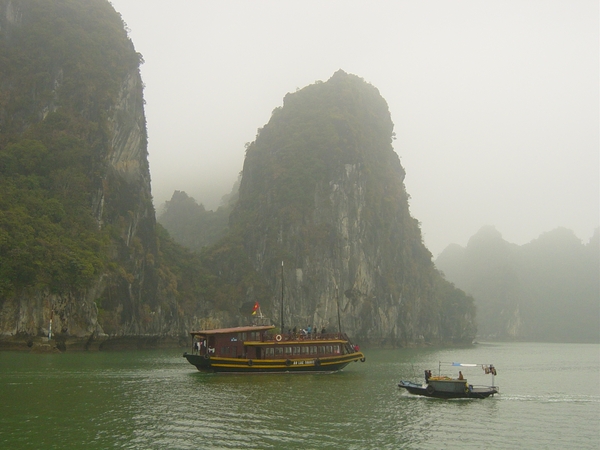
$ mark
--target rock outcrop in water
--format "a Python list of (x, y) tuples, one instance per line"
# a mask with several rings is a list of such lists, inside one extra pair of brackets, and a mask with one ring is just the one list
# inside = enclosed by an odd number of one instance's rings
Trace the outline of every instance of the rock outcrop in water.
[(199, 256), (177, 247), (156, 223), (151, 198), (139, 56), (127, 36), (122, 20), (106, 0), (17, 1), (0, 0), (0, 333), (5, 336), (48, 336), (50, 325), (64, 347), (77, 337), (88, 347), (98, 345), (97, 336), (122, 336), (123, 346), (130, 336), (177, 336), (195, 328), (248, 322), (248, 306), (259, 300), (263, 311), (276, 321), (279, 317), (280, 267), (284, 261), (285, 325), (337, 328), (337, 323), (359, 340), (395, 345), (470, 341), (475, 334), (473, 301), (444, 280), (436, 271), (421, 238), (418, 222), (410, 216), (402, 166), (392, 147), (393, 127), (387, 106), (376, 89), (359, 78), (339, 71), (327, 83), (317, 83), (287, 97), (247, 150), (242, 181), (226, 235)]
[[(285, 97), (283, 106), (274, 111), (270, 120), (247, 150), (238, 202), (230, 217), (231, 241), (237, 240), (252, 267), (264, 280), (270, 298), (263, 308), (278, 324), (281, 263), (284, 267), (284, 325), (313, 326), (334, 329), (338, 328), (338, 309), (343, 329), (361, 340), (380, 344), (401, 345), (429, 342), (470, 342), (475, 334), (473, 300), (445, 281), (435, 269), (429, 252), (423, 244), (418, 222), (409, 213), (408, 197), (403, 182), (405, 173), (392, 146), (393, 126), (387, 105), (376, 88), (356, 76), (338, 70), (326, 83), (319, 82)], [(252, 300), (256, 294), (253, 286), (240, 280), (238, 285), (246, 300)], [(241, 272), (238, 266), (219, 266), (220, 274)]]
[[(151, 199), (142, 84), (139, 71), (141, 59), (127, 36), (122, 20), (106, 0), (48, 2), (44, 0), (20, 1), (0, 0), (0, 205), (0, 332), (4, 335), (48, 335), (51, 321), (54, 335), (82, 337), (105, 334), (136, 334), (157, 331), (169, 332), (169, 326), (156, 293), (160, 278), (156, 276), (157, 247), (154, 210)], [(157, 324), (159, 315), (163, 319), (160, 329)]]
[(479, 335), (483, 338), (513, 340), (568, 342), (600, 342), (600, 330), (598, 326), (600, 311), (600, 230), (596, 229), (588, 244), (583, 244), (570, 229), (559, 228), (543, 234), (538, 238), (527, 244), (519, 246), (505, 241), (495, 228), (487, 226), (477, 232), (464, 248), (455, 244), (448, 247), (437, 257), (436, 264), (445, 274), (447, 278), (474, 297), (478, 310)]

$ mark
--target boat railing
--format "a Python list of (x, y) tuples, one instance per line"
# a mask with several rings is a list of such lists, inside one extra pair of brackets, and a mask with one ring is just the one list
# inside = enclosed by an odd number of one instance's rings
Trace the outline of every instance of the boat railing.
[(291, 333), (271, 334), (264, 334), (262, 338), (262, 342), (269, 342), (274, 341), (278, 342), (291, 341), (302, 341), (325, 340), (348, 340), (347, 336), (343, 333), (303, 333), (299, 332), (297, 333), (289, 332)]

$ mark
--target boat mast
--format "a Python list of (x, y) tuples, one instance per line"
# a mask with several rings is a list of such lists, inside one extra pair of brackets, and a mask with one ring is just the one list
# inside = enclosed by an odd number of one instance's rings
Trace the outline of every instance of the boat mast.
[(339, 298), (339, 293), (337, 285), (336, 288), (336, 295), (337, 307), (338, 325), (338, 333), (342, 334), (341, 327), (340, 311)]
[(283, 307), (284, 287), (284, 263), (282, 260), (281, 267), (281, 317), (281, 333), (284, 333), (284, 314)]

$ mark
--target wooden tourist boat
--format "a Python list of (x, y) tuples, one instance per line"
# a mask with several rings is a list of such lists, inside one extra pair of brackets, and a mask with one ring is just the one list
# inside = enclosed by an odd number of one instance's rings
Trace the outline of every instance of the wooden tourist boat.
[[(494, 385), (494, 378), (497, 373), (495, 367), (491, 364), (487, 365), (483, 364), (445, 363), (439, 362), (439, 376), (431, 376), (431, 371), (425, 370), (425, 384), (420, 384), (404, 380), (400, 381), (398, 386), (405, 389), (412, 394), (445, 399), (456, 398), (486, 398), (499, 393), (499, 387)], [(459, 378), (453, 378), (441, 375), (441, 365), (450, 365), (456, 367), (481, 367), (485, 374), (490, 374), (492, 377), (492, 386), (482, 386), (469, 384), (467, 379), (463, 378), (461, 371)]]
[(343, 332), (322, 334), (312, 333), (304, 335), (296, 333), (274, 334), (274, 325), (252, 326), (206, 330), (192, 332), (192, 353), (184, 353), (184, 357), (201, 372), (252, 373), (330, 373), (339, 371), (352, 362), (365, 361), (365, 357)]

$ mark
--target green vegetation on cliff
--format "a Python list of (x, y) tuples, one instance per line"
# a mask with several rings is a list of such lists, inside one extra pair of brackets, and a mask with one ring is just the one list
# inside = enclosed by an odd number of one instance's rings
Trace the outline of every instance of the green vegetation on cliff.
[(90, 210), (90, 180), (87, 174), (90, 150), (83, 141), (63, 133), (64, 128), (50, 118), (45, 125), (53, 130), (42, 140), (21, 139), (0, 149), (0, 254), (0, 298), (5, 298), (20, 292), (27, 288), (46, 289), (55, 294), (88, 287), (105, 268), (109, 243), (108, 232), (99, 230)]
[(42, 119), (49, 112), (59, 108), (68, 115), (79, 117), (71, 126), (70, 131), (84, 138), (96, 137), (95, 145), (102, 146), (102, 117), (115, 103), (123, 78), (129, 71), (137, 69), (142, 57), (135, 52), (119, 16), (107, 1), (95, 0), (58, 0), (51, 2), (43, 0), (32, 0), (25, 2), (2, 0), (0, 4), (4, 13), (0, 42), (0, 85), (2, 92), (2, 109), (0, 119), (2, 123), (0, 142), (4, 144)]
[[(251, 206), (260, 204), (266, 195), (270, 195), (269, 201), (284, 208), (278, 216), (284, 215), (293, 220), (313, 211), (315, 188), (330, 179), (346, 164), (364, 164), (369, 183), (367, 209), (385, 214), (381, 206), (404, 192), (390, 191), (398, 186), (386, 186), (386, 180), (397, 175), (396, 170), (400, 167), (400, 175), (405, 176), (398, 162), (390, 167), (391, 144), (393, 129), (386, 102), (375, 88), (358, 78), (339, 71), (326, 83), (318, 82), (284, 98), (284, 106), (274, 110), (269, 123), (259, 131), (257, 139), (247, 149), (240, 210), (259, 212)], [(382, 225), (386, 218), (372, 213), (372, 219)]]
[(0, 280), (0, 300), (29, 288), (59, 294), (89, 287), (106, 268), (111, 230), (99, 228), (91, 207), (93, 194), (105, 168), (105, 156), (108, 151), (106, 124), (106, 112), (115, 101), (125, 74), (138, 66), (140, 59), (126, 35), (120, 18), (106, 1), (61, 1), (0, 2), (3, 14), (0, 35)]
[(182, 252), (176, 259), (168, 237), (156, 233), (154, 211), (151, 200), (145, 122), (139, 66), (142, 60), (129, 39), (123, 22), (107, 0), (40, 0), (18, 1), (0, 0), (0, 331), (4, 334), (46, 334), (50, 318), (54, 319), (54, 333), (85, 335), (103, 332), (120, 334), (157, 333), (180, 333), (187, 327), (181, 316), (190, 312), (186, 302), (200, 291), (186, 281), (201, 278), (187, 274), (194, 259)]

